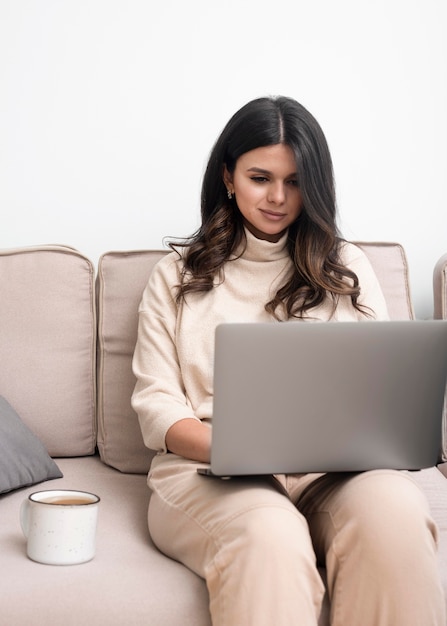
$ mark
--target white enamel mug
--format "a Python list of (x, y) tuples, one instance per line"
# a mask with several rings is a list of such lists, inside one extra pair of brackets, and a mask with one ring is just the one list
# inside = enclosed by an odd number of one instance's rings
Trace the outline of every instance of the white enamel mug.
[(96, 495), (88, 492), (69, 490), (49, 490), (32, 493), (22, 504), (20, 511), (20, 519), (23, 532), (27, 540), (27, 554), (29, 558), (40, 563), (56, 565), (71, 565), (90, 561), (95, 555), (97, 517), (100, 498)]

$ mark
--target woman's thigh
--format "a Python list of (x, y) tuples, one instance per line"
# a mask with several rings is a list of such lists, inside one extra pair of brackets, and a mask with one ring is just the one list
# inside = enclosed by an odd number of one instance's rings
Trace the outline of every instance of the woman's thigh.
[(349, 475), (329, 474), (312, 483), (301, 495), (297, 502), (298, 507), (307, 519), (318, 560), (326, 566), (333, 624), (362, 624), (378, 626), (384, 624), (430, 625), (445, 624), (445, 609), (436, 556), (437, 528), (431, 516), (426, 498), (409, 473), (390, 470), (380, 470)]
[[(221, 548), (223, 543), (228, 543), (237, 537), (250, 532), (256, 535), (263, 532), (264, 536), (281, 537), (286, 533), (285, 541), (296, 541), (304, 545), (307, 551), (313, 551), (306, 521), (283, 491), (274, 478), (256, 477), (221, 479), (199, 475), (196, 471), (200, 464), (171, 454), (155, 459), (149, 474), (148, 484), (153, 491), (149, 511), (149, 526), (153, 540), (164, 553), (186, 564), (200, 575), (205, 576), (204, 568)], [(256, 528), (250, 530), (251, 523)], [(294, 538), (288, 535), (294, 532)]]
[(225, 480), (198, 475), (196, 471), (198, 464), (171, 455), (155, 460), (148, 483), (153, 490), (149, 511), (149, 527), (154, 542), (165, 554), (180, 561), (206, 580), (210, 597), (210, 607), (213, 623), (217, 625), (242, 623), (248, 626), (287, 626), (295, 622), (298, 614), (302, 623), (316, 625), (324, 592), (324, 588), (316, 566), (316, 560), (306, 520), (293, 504), (275, 478), (236, 478)]
[(429, 535), (435, 542), (437, 535), (437, 529), (431, 519), (428, 504), (424, 495), (409, 473), (392, 470), (376, 470), (355, 474), (327, 474), (310, 484), (295, 502), (308, 521), (319, 559), (323, 561), (335, 537), (347, 528), (356, 528), (358, 533), (369, 539), (374, 551), (374, 541), (377, 547), (382, 543), (397, 539), (409, 543), (406, 548), (411, 548), (407, 532), (414, 526), (417, 531), (429, 530)]

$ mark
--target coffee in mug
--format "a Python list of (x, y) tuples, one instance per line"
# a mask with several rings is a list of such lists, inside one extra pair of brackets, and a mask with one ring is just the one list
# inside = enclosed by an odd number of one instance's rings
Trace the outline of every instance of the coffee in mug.
[(22, 529), (27, 540), (27, 554), (30, 559), (41, 563), (57, 565), (67, 565), (83, 563), (92, 559), (95, 554), (96, 532), (98, 509), (100, 498), (96, 495), (88, 492), (69, 490), (50, 490), (32, 493), (22, 504), (20, 512), (20, 518)]
[(44, 498), (40, 501), (45, 503), (63, 505), (74, 505), (89, 504), (91, 503), (91, 499), (83, 497), (69, 496), (51, 496), (53, 497)]

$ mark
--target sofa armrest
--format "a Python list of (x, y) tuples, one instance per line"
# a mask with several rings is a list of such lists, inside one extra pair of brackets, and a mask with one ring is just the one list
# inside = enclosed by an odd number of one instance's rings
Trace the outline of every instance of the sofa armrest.
[[(447, 319), (447, 252), (440, 257), (433, 270), (433, 287), (434, 309), (433, 313), (434, 319)], [(447, 478), (447, 392), (444, 400), (443, 423), (443, 433), (442, 442), (441, 459), (444, 463), (438, 467)]]
[(433, 285), (434, 307), (434, 319), (447, 319), (447, 253), (440, 257), (440, 258), (435, 266), (433, 274)]

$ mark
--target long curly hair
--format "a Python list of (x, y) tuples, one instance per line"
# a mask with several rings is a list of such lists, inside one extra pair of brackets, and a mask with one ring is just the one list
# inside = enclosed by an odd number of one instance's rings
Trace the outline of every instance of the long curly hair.
[(203, 179), (201, 198), (201, 227), (189, 238), (169, 244), (172, 249), (184, 248), (184, 261), (182, 281), (178, 288), (177, 301), (183, 300), (188, 293), (207, 292), (214, 288), (217, 280), (223, 280), (224, 265), (234, 257), (236, 251), (245, 240), (243, 220), (235, 198), (229, 199), (223, 177), (224, 165), (232, 175), (240, 155), (257, 148), (281, 143), (291, 147), (295, 156), (303, 207), (296, 221), (289, 227), (287, 245), (294, 269), (270, 302), (265, 302), (265, 309), (277, 319), (301, 318), (307, 312), (320, 304), (329, 296), (335, 310), (340, 296), (349, 296), (354, 308), (366, 314), (358, 301), (360, 291), (358, 277), (340, 262), (340, 249), (344, 240), (340, 237), (336, 222), (337, 213), (332, 161), (326, 139), (318, 122), (303, 106), (293, 99), (283, 96), (258, 98), (243, 106), (228, 122), (212, 149)]

